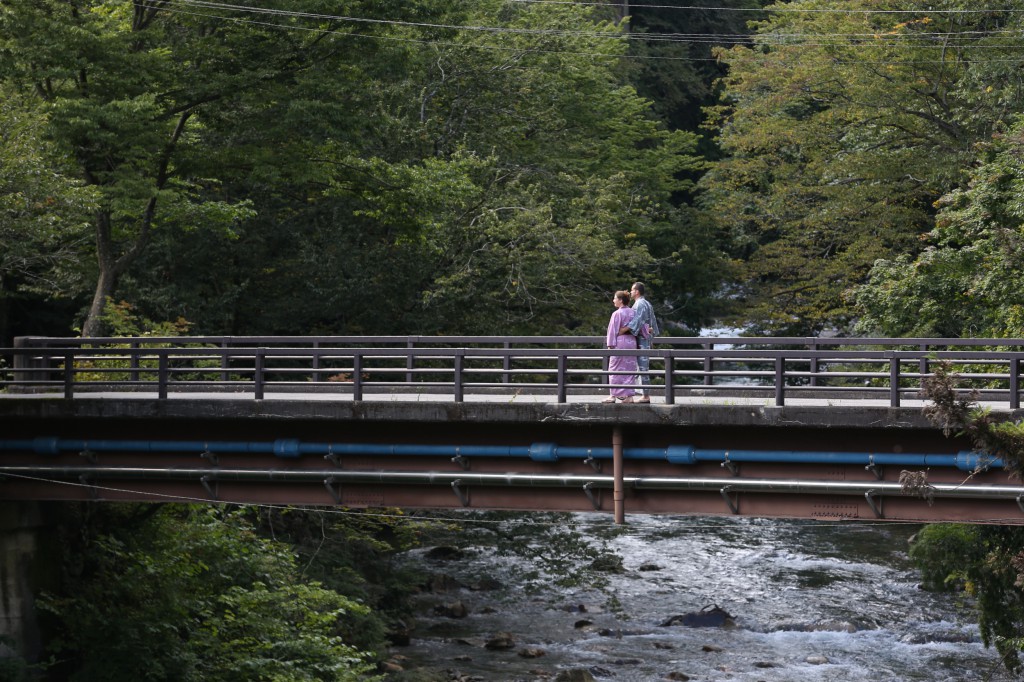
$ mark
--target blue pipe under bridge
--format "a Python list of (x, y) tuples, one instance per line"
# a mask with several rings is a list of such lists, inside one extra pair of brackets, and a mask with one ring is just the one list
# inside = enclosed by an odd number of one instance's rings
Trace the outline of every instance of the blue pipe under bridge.
[[(29, 453), (53, 456), (65, 452), (93, 453), (112, 452), (194, 454), (204, 456), (228, 454), (265, 454), (287, 459), (316, 455), (329, 459), (348, 456), (419, 456), (446, 457), (458, 460), (476, 457), (528, 458), (537, 462), (554, 462), (562, 459), (613, 460), (613, 447), (562, 446), (552, 443), (536, 443), (520, 446), (345, 443), (317, 443), (288, 438), (271, 441), (209, 441), (70, 439), (55, 437), (37, 437), (29, 439), (0, 439), (0, 451)], [(667, 461), (674, 464), (687, 465), (702, 462), (715, 462), (724, 465), (755, 462), (759, 463), (881, 466), (952, 467), (967, 472), (1003, 467), (1002, 460), (982, 453), (963, 451), (955, 453), (888, 453), (824, 451), (726, 449), (705, 449), (687, 445), (671, 445), (660, 448), (623, 448), (623, 459)]]

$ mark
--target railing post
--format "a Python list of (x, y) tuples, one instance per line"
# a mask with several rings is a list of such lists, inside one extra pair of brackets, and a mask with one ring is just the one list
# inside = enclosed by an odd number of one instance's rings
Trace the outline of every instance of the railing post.
[(1010, 409), (1019, 409), (1020, 403), (1019, 383), (1020, 379), (1020, 357), (1015, 357), (1010, 360), (1010, 370), (1009, 403)]
[(130, 370), (129, 377), (132, 382), (139, 382), (139, 353), (140, 345), (138, 341), (132, 341), (129, 345), (129, 357)]
[(816, 354), (818, 350), (818, 345), (815, 338), (810, 341), (810, 350), (812, 354), (810, 360), (810, 371), (811, 375), (810, 380), (810, 386), (815, 387), (818, 385), (818, 378), (817, 376), (819, 368), (819, 360)]
[(674, 404), (674, 355), (668, 355), (664, 358), (665, 372), (665, 400), (666, 404)]
[(227, 341), (222, 341), (220, 344), (221, 352), (220, 365), (221, 371), (220, 380), (226, 383), (229, 379), (229, 375), (228, 371), (230, 363), (229, 359), (230, 357), (228, 351), (229, 345)]
[[(711, 373), (713, 369), (713, 363), (710, 352), (704, 357), (703, 368), (704, 373), (703, 380), (703, 384), (709, 386), (713, 384)], [(703, 344), (703, 348), (707, 351), (714, 351), (714, 344)]]
[(315, 384), (321, 381), (321, 376), (319, 371), (321, 367), (321, 357), (319, 341), (312, 341), (311, 350), (313, 351), (311, 364), (312, 376), (312, 380)]
[(775, 358), (775, 402), (776, 406), (784, 406), (785, 402), (785, 361), (784, 356), (780, 355)]
[(504, 353), (503, 360), (503, 369), (502, 382), (507, 384), (511, 382), (511, 356), (510, 352), (511, 346), (510, 342), (506, 341), (503, 344)]
[(622, 426), (613, 426), (612, 438), (613, 454), (613, 507), (614, 523), (622, 526), (625, 522), (624, 489), (624, 455)]
[[(920, 388), (923, 389), (924, 387), (926, 377), (925, 376), (929, 371), (929, 361), (927, 357), (923, 357), (919, 359), (918, 368), (919, 374), (921, 375), (920, 382)], [(926, 353), (929, 348), (928, 344), (922, 344), (919, 349)]]
[(353, 401), (361, 401), (363, 397), (363, 391), (361, 373), (362, 375), (362, 356), (357, 350), (353, 355), (353, 372), (352, 376), (353, 386)]
[(168, 396), (169, 371), (168, 362), (168, 355), (166, 351), (162, 350), (157, 350), (157, 360), (158, 364), (157, 377), (158, 399), (165, 400)]
[(264, 397), (264, 356), (261, 349), (256, 348), (254, 358), (254, 398), (261, 401)]
[(454, 358), (454, 401), (459, 403), (464, 401), (463, 377), (464, 365), (464, 354), (463, 349), (457, 349)]
[[(52, 380), (52, 374), (49, 373), (44, 361), (35, 362), (28, 350), (31, 346), (28, 341), (29, 337), (14, 337), (13, 378), (16, 383)], [(26, 352), (18, 352), (24, 350)]]
[(890, 361), (890, 407), (899, 407), (901, 402), (900, 389), (900, 360), (897, 352), (893, 352)]
[(73, 398), (74, 390), (74, 377), (75, 373), (74, 360), (74, 353), (71, 351), (65, 351), (64, 356), (64, 397), (69, 400)]
[(564, 351), (557, 356), (557, 403), (567, 403), (567, 356)]
[(406, 358), (406, 383), (412, 384), (413, 380), (413, 373), (412, 371), (415, 367), (413, 351), (415, 347), (415, 342), (409, 339), (406, 344), (407, 350), (410, 351)]

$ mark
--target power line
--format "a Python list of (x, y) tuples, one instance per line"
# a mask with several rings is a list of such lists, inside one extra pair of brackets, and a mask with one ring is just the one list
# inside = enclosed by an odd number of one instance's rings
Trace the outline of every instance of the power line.
[[(831, 47), (848, 47), (858, 49), (870, 47), (922, 49), (948, 49), (951, 45), (931, 43), (908, 43), (906, 39), (997, 36), (1016, 35), (1008, 31), (977, 31), (920, 33), (909, 35), (901, 34), (885, 36), (875, 33), (853, 34), (813, 34), (809, 33), (736, 35), (728, 34), (659, 34), (602, 32), (556, 29), (524, 29), (446, 24), (327, 15), (231, 5), (203, 0), (167, 0), (167, 2), (205, 9), (217, 7), (230, 11), (236, 8), (252, 13), (261, 13), (294, 18), (313, 18), (321, 20), (348, 21), (417, 28), (432, 28), (450, 30), (469, 30), (494, 34), (508, 33), (525, 35), (587, 37), (614, 41), (635, 40), (686, 45), (719, 45), (723, 47), (754, 44), (776, 48)], [(611, 59), (657, 60), (695, 62), (720, 62), (716, 57), (643, 55), (544, 48), (444, 41), (430, 38), (415, 38), (341, 31), (319, 27), (304, 27), (170, 8), (165, 2), (151, 6), (167, 12), (286, 30), (297, 30), (346, 37), (413, 43), (437, 46), (529, 53), (566, 54)], [(888, 64), (900, 65), (949, 63), (947, 59), (927, 60), (864, 60), (859, 58), (845, 63)], [(971, 49), (1016, 49), (1024, 46), (1013, 44), (971, 44)], [(1019, 59), (984, 59), (973, 63), (1017, 63)], [(825, 42), (809, 42), (807, 38), (819, 38)], [(884, 37), (892, 40), (881, 45), (878, 41)], [(835, 38), (851, 39), (846, 43), (836, 42)]]
[[(919, 15), (923, 14), (954, 15), (986, 14), (994, 12), (1015, 13), (1024, 13), (1024, 9), (1000, 8), (950, 9), (946, 10), (933, 8), (921, 9), (899, 10), (819, 8), (780, 7), (779, 6), (756, 8), (683, 5), (664, 5), (630, 2), (629, 9), (661, 9), (769, 14), (819, 14), (860, 15)], [(610, 7), (611, 3), (604, 1), (548, 0), (504, 0), (511, 3), (592, 6)]]
[[(621, 40), (636, 40), (669, 39), (684, 42), (692, 40), (748, 40), (750, 36), (739, 34), (703, 34), (638, 32), (622, 33), (610, 30), (592, 31), (573, 29), (536, 29), (456, 24), (446, 24), (313, 13), (290, 10), (244, 6), (206, 0), (170, 0), (168, 1), (197, 7), (299, 18), (388, 25), (408, 27), (518, 34), (526, 35), (590, 37)], [(912, 33), (881, 33), (877, 31), (860, 33), (813, 33), (809, 32), (789, 33), (770, 32), (756, 35), (778, 36), (789, 39), (861, 38), (890, 39), (952, 37), (1020, 36), (1020, 32), (1003, 29), (985, 30), (945, 31), (924, 31)], [(545, 0), (508, 0), (514, 2), (536, 2)]]

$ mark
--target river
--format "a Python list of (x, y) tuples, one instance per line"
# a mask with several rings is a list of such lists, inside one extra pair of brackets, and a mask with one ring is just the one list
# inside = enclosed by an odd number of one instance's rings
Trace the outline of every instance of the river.
[[(448, 576), (450, 584), (421, 594), (411, 645), (394, 649), (405, 669), (435, 669), (438, 679), (471, 679), (500, 682), (552, 679), (560, 670), (587, 668), (597, 680), (627, 682), (669, 679), (828, 682), (895, 680), (1009, 680), (994, 649), (985, 649), (969, 614), (957, 605), (958, 595), (928, 593), (918, 588), (919, 575), (907, 557), (908, 540), (919, 526), (878, 523), (839, 523), (722, 517), (629, 516), (625, 526), (615, 527), (607, 514), (582, 514), (544, 517), (468, 515), (454, 519), (451, 544), (463, 548), (454, 558), (439, 559), (437, 548), (412, 551), (403, 558), (431, 576)], [(663, 625), (672, 618), (714, 605), (730, 613), (734, 624), (717, 627)], [(620, 573), (589, 569), (594, 553), (622, 560)], [(492, 651), (483, 644), (498, 633), (509, 633), (515, 646)], [(460, 618), (440, 614), (444, 605), (462, 604), (469, 612)], [(498, 587), (480, 589), (480, 581), (494, 578)]]

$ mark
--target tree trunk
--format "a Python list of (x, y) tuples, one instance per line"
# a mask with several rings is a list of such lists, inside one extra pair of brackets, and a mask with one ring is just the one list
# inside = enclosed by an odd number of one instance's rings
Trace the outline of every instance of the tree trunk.
[(104, 308), (113, 291), (116, 278), (111, 268), (101, 265), (100, 272), (91, 304), (82, 327), (81, 336), (86, 337), (98, 336), (102, 333), (101, 320)]
[(99, 269), (99, 273), (93, 299), (89, 310), (83, 323), (81, 337), (88, 337), (98, 336), (102, 333), (101, 318), (107, 300), (113, 293), (117, 278), (118, 259), (115, 258), (111, 226), (111, 215), (104, 211), (99, 211), (95, 216), (95, 225), (97, 258)]

